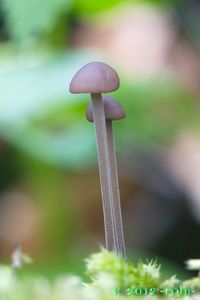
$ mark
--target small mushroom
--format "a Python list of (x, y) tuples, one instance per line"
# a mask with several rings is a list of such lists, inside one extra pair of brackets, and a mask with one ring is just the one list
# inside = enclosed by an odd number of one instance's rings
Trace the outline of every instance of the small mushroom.
[[(116, 160), (115, 147), (113, 132), (112, 125), (112, 120), (119, 120), (125, 118), (125, 113), (123, 109), (119, 103), (112, 98), (108, 96), (103, 96), (102, 99), (103, 101), (105, 114), (108, 144), (109, 157), (110, 161), (111, 178), (113, 198), (113, 208), (114, 225), (117, 251), (121, 256), (125, 257), (126, 255), (125, 250), (125, 246), (123, 228), (122, 216), (121, 209), (120, 198), (118, 178), (117, 164)], [(93, 116), (92, 105), (91, 101), (87, 108), (86, 115), (88, 121), (92, 122), (94, 121)]]
[(111, 174), (110, 161), (108, 147), (108, 141), (106, 127), (106, 123), (103, 103), (101, 93), (115, 91), (119, 86), (119, 78), (117, 72), (108, 65), (104, 63), (98, 62), (93, 62), (86, 65), (77, 72), (73, 78), (70, 84), (70, 92), (75, 94), (80, 93), (91, 93), (92, 105), (96, 133), (97, 151), (98, 157), (101, 188), (102, 199), (104, 219), (105, 234), (105, 238), (106, 248), (109, 250), (113, 250), (117, 251), (116, 241), (115, 234), (113, 212), (113, 199), (111, 179)]
[[(109, 96), (103, 96), (102, 99), (104, 107), (105, 116), (106, 120), (112, 120), (110, 121), (119, 120), (125, 118), (125, 112), (122, 107), (120, 103), (119, 103), (111, 97)], [(86, 115), (87, 120), (91, 122), (94, 122), (92, 106), (92, 105), (91, 101), (87, 108)]]

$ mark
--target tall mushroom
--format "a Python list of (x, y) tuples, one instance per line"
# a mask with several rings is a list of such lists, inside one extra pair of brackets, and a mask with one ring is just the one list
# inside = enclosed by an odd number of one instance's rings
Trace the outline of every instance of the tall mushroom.
[(77, 72), (73, 78), (70, 84), (70, 93), (90, 93), (91, 95), (94, 120), (96, 132), (97, 151), (98, 157), (100, 178), (102, 199), (104, 217), (105, 237), (105, 241), (107, 250), (113, 250), (117, 251), (118, 248), (115, 233), (115, 223), (113, 213), (113, 194), (111, 174), (110, 157), (108, 147), (108, 139), (106, 127), (106, 123), (103, 103), (101, 94), (104, 93), (113, 91), (119, 88), (119, 78), (117, 73), (111, 67), (104, 63), (98, 62), (93, 62), (86, 65)]
[[(107, 96), (103, 96), (102, 98), (104, 106), (105, 115), (106, 121), (106, 125), (108, 144), (109, 157), (110, 161), (111, 180), (113, 196), (113, 210), (114, 226), (117, 251), (121, 256), (125, 257), (126, 255), (125, 250), (125, 246), (123, 228), (122, 216), (121, 209), (120, 198), (118, 178), (117, 164), (116, 160), (115, 147), (113, 132), (112, 125), (112, 121), (117, 120), (123, 119), (125, 117), (125, 113), (123, 109), (119, 103), (111, 97)], [(92, 122), (94, 121), (91, 101), (87, 108), (86, 115), (88, 121)]]

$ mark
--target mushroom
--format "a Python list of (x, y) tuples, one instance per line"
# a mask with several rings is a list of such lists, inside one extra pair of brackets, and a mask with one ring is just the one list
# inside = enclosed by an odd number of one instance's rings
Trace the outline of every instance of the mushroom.
[(113, 211), (113, 197), (111, 179), (111, 173), (110, 160), (108, 148), (108, 141), (106, 127), (106, 123), (103, 103), (101, 93), (105, 92), (110, 92), (118, 89), (119, 85), (119, 78), (117, 73), (111, 67), (104, 63), (98, 62), (93, 62), (86, 65), (77, 72), (73, 78), (70, 84), (70, 92), (75, 94), (80, 93), (90, 93), (91, 95), (94, 120), (96, 133), (97, 150), (98, 158), (100, 179), (103, 209), (105, 233), (105, 243), (108, 250), (113, 250), (117, 251), (117, 245), (115, 235)]
[[(112, 123), (113, 120), (119, 120), (125, 117), (125, 113), (123, 109), (119, 103), (112, 98), (108, 96), (103, 96), (102, 98), (104, 106), (105, 115), (106, 121), (106, 125), (108, 145), (109, 157), (110, 163), (111, 179), (113, 198), (113, 208), (112, 206), (113, 211), (114, 225), (117, 253), (124, 257), (126, 256), (125, 250), (125, 246), (123, 228), (122, 216), (121, 209), (120, 198), (118, 178), (117, 163), (116, 161), (115, 146), (113, 134)], [(92, 122), (94, 121), (91, 101), (87, 108), (86, 115), (88, 121)]]
[[(119, 103), (111, 97), (109, 96), (102, 96), (102, 99), (104, 107), (105, 117), (107, 121), (119, 120), (125, 118), (126, 115), (120, 103)], [(94, 122), (92, 106), (92, 103), (90, 102), (87, 108), (86, 115), (87, 120), (91, 122)]]

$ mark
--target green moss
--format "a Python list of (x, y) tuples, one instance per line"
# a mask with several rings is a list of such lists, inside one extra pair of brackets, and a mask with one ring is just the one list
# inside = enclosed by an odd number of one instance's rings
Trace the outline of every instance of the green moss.
[[(179, 281), (175, 275), (163, 282), (161, 278), (161, 267), (156, 261), (144, 262), (140, 261), (138, 264), (134, 265), (118, 256), (113, 252), (109, 252), (103, 248), (100, 252), (92, 254), (86, 261), (86, 272), (88, 276), (87, 284), (80, 277), (72, 275), (59, 276), (52, 282), (43, 277), (30, 279), (30, 278), (22, 279), (17, 270), (7, 266), (0, 265), (0, 299), (9, 300), (38, 300), (42, 299), (51, 300), (62, 300), (95, 299), (97, 300), (116, 299), (116, 296), (121, 299), (126, 299), (130, 296), (135, 299), (139, 297), (133, 294), (146, 294), (146, 296), (140, 296), (140, 300), (165, 299), (170, 295), (180, 293), (179, 297), (184, 300), (198, 299), (198, 293), (200, 290), (200, 278), (193, 278), (184, 282)], [(176, 299), (176, 297), (171, 296), (170, 299)]]

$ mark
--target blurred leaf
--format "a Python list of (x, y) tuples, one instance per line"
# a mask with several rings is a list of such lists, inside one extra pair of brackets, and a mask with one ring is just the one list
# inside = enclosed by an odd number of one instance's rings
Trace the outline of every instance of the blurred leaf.
[(92, 53), (64, 53), (50, 54), (47, 50), (45, 54), (35, 55), (34, 53), (30, 54), (24, 53), (23, 52), (18, 56), (2, 56), (0, 62), (0, 95), (1, 99), (0, 106), (0, 121), (11, 122), (18, 120), (18, 122), (23, 123), (29, 116), (39, 112), (45, 107), (45, 110), (53, 104), (59, 105), (63, 103), (72, 104), (81, 99), (80, 96), (72, 95), (68, 91), (70, 81), (76, 70), (93, 58)]
[[(72, 95), (68, 92), (69, 83), (76, 70), (89, 61), (88, 54), (81, 53), (65, 54), (38, 56), (25, 55), (16, 58), (2, 59), (0, 73), (0, 95), (1, 99), (0, 106), (0, 131), (2, 136), (7, 140), (14, 144), (20, 149), (41, 160), (58, 165), (79, 168), (88, 164), (94, 151), (95, 140), (91, 131), (93, 126), (86, 126), (85, 117), (86, 102), (83, 101), (83, 97)], [(56, 129), (56, 123), (60, 126)], [(90, 60), (93, 55), (89, 54)], [(60, 118), (62, 123), (60, 124)]]
[(7, 17), (7, 24), (9, 28), (11, 35), (15, 38), (21, 40), (25, 38), (37, 35), (41, 33), (45, 33), (52, 29), (56, 22), (58, 18), (62, 15), (64, 11), (67, 12), (70, 8), (73, 0), (42, 0), (44, 1), (36, 0), (28, 0), (30, 1), (22, 0), (3, 0), (2, 5)]
[(3, 133), (10, 142), (15, 144), (22, 151), (27, 153), (32, 156), (49, 164), (53, 164), (57, 165), (61, 167), (65, 167), (79, 169), (90, 165), (94, 156), (95, 142), (93, 134), (89, 127), (83, 126), (82, 127), (80, 123), (76, 128), (73, 123), (71, 128), (65, 132), (55, 133), (47, 132), (41, 128), (35, 128), (28, 124), (22, 127), (16, 125), (16, 127), (9, 131)]
[(99, 1), (83, 0), (78, 0), (74, 1), (74, 6), (75, 10), (79, 13), (92, 13), (101, 11), (112, 7), (113, 6), (122, 2), (122, 0), (109, 0), (111, 1), (103, 0)]

